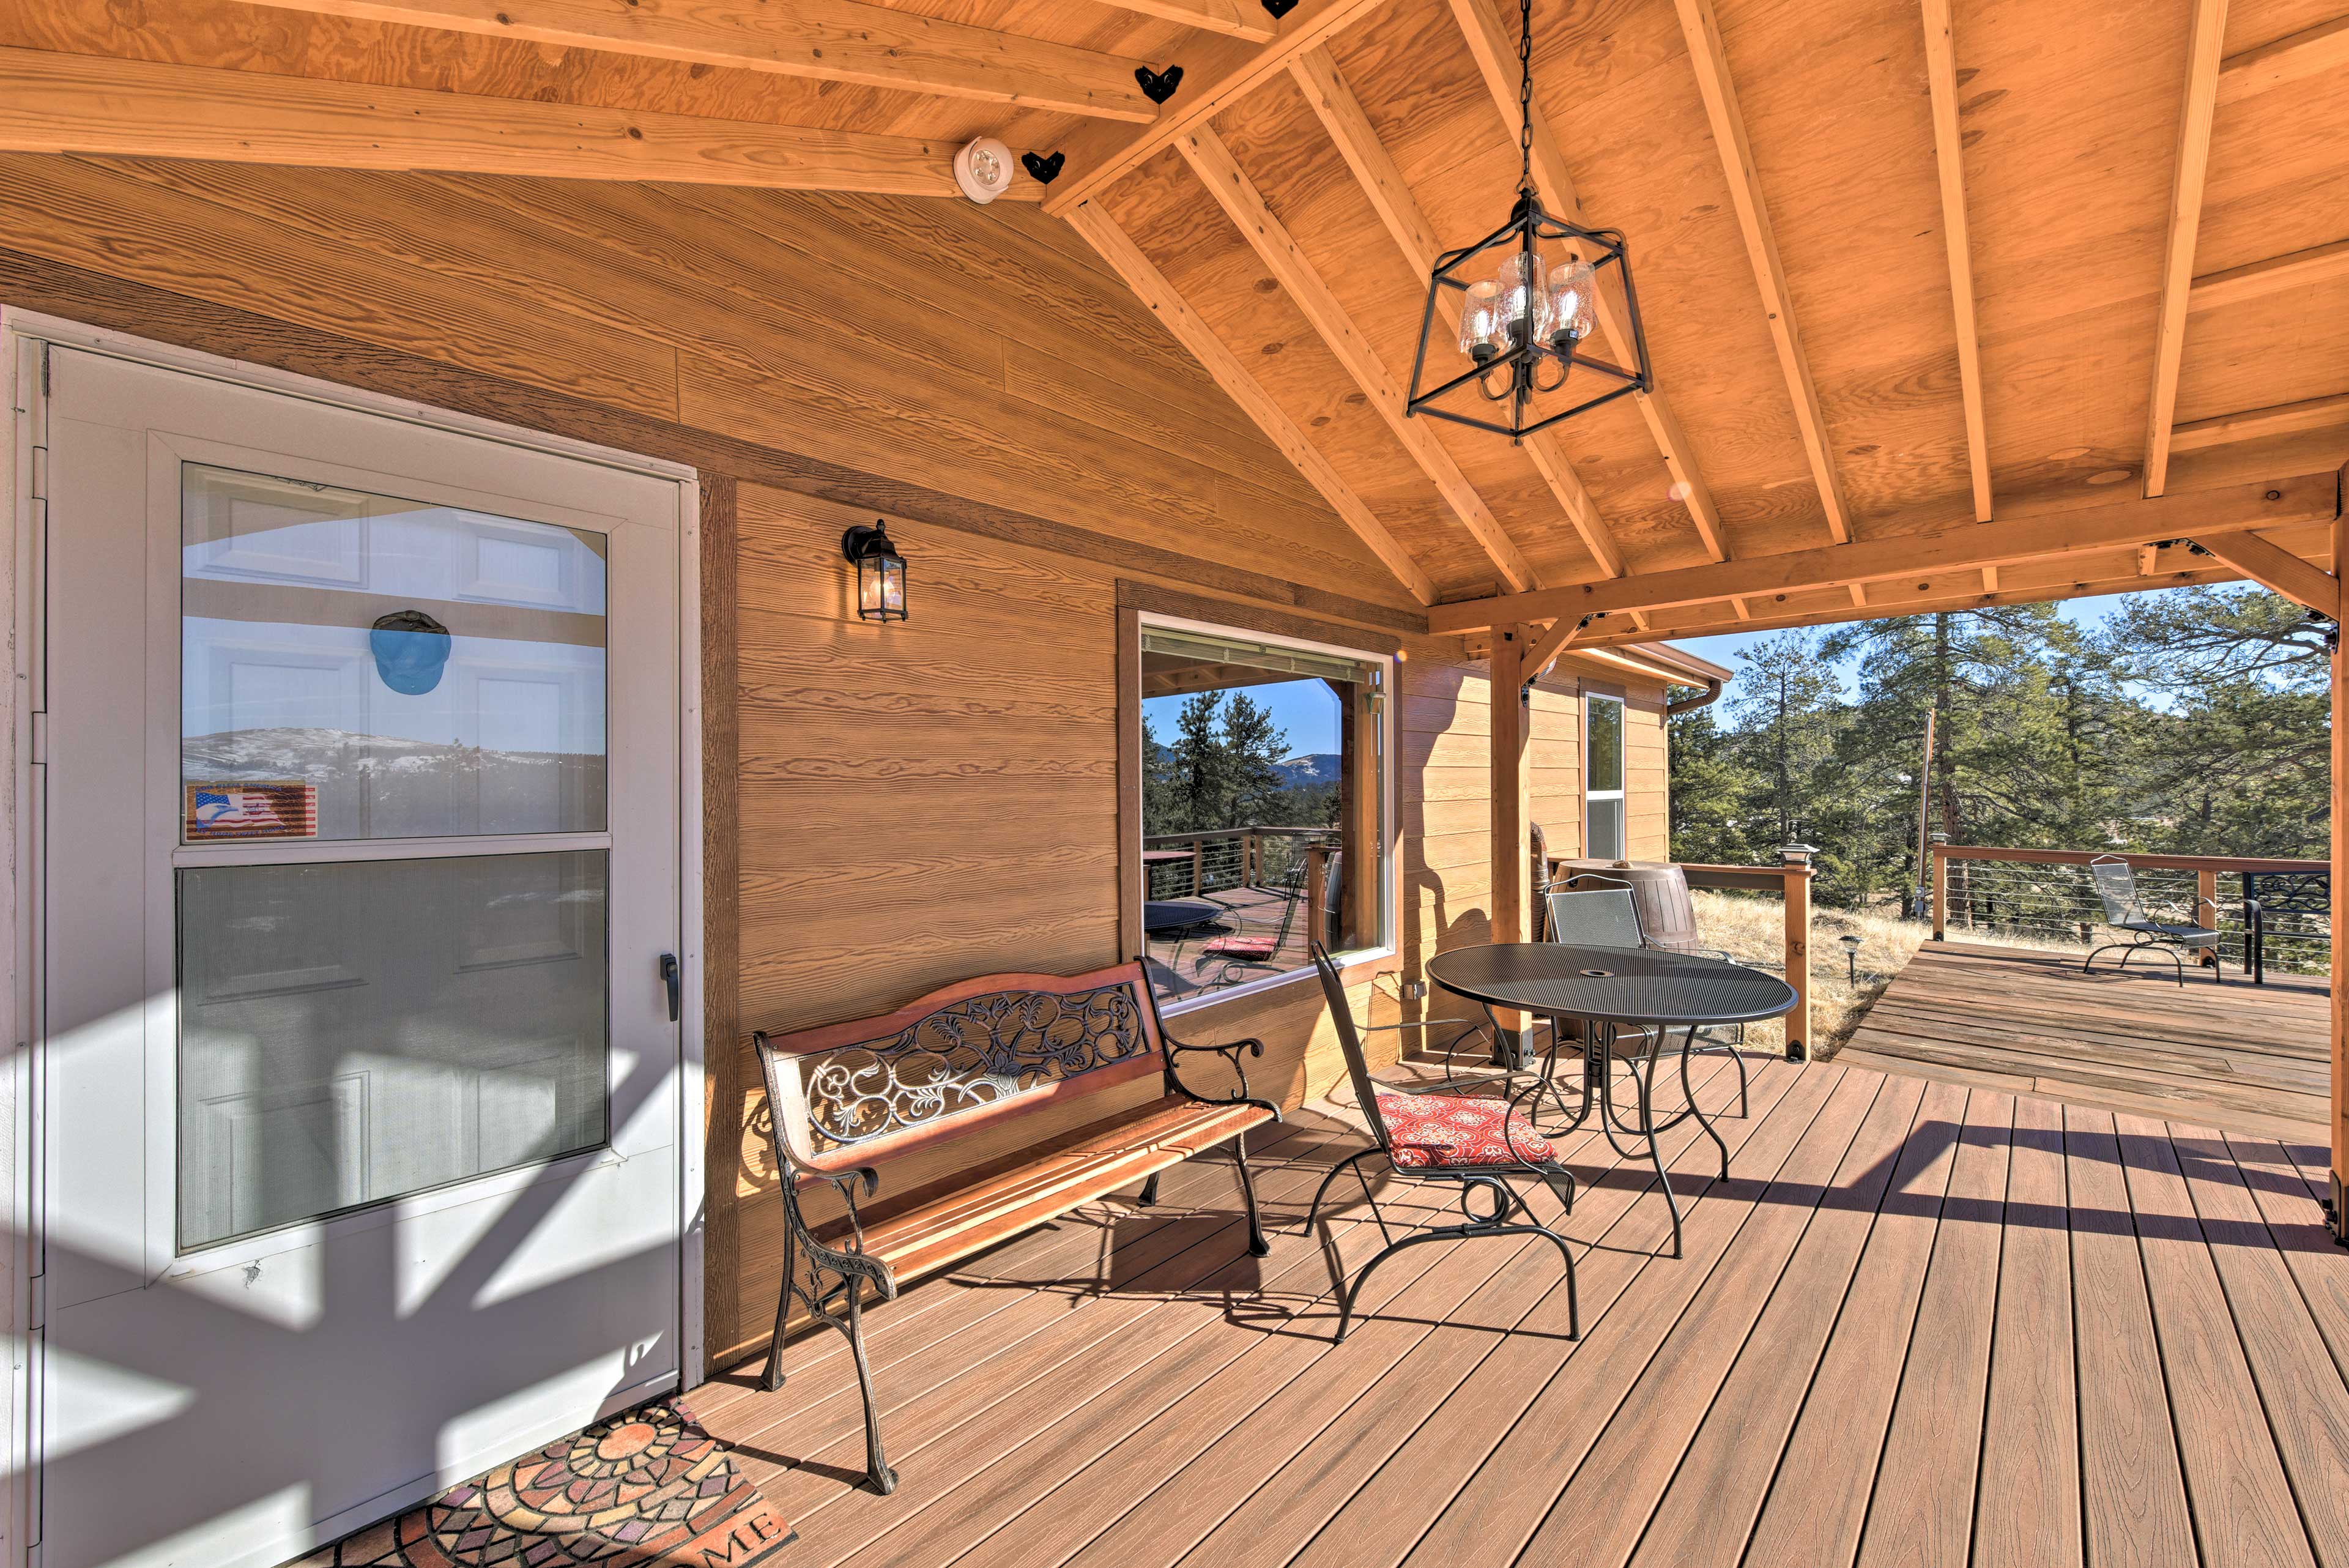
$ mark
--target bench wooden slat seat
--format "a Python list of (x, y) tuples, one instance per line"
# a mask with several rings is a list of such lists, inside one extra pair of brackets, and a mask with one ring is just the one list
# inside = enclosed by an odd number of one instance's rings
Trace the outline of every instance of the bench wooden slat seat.
[[(1246, 1159), (1246, 1133), (1280, 1116), (1276, 1105), (1250, 1095), (1242, 1057), (1263, 1053), (1257, 1040), (1199, 1046), (1168, 1038), (1140, 960), (1079, 976), (999, 973), (937, 990), (891, 1013), (784, 1034), (754, 1033), (771, 1108), (771, 1143), (783, 1182), (786, 1256), (764, 1386), (781, 1386), (781, 1351), (795, 1302), (815, 1322), (842, 1331), (852, 1345), (865, 1407), (870, 1484), (885, 1494), (896, 1482), (885, 1459), (861, 1322), (866, 1294), (894, 1300), (902, 1282), (945, 1267), (1140, 1179), (1143, 1204), (1154, 1200), (1159, 1172), (1221, 1143), (1232, 1146), (1252, 1252), (1268, 1252)], [(1049, 1105), (1154, 1077), (1159, 1095), (941, 1183), (899, 1194), (884, 1211), (859, 1207), (879, 1191), (882, 1162)], [(1198, 1054), (1223, 1057), (1237, 1087), (1226, 1096), (1202, 1096), (1185, 1082), (1177, 1064)], [(798, 1196), (807, 1188), (830, 1185), (845, 1209), (839, 1220), (811, 1227)]]

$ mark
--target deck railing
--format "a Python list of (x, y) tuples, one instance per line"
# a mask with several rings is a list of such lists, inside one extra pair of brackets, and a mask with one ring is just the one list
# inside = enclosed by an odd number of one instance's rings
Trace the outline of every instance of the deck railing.
[(1151, 898), (1175, 898), (1249, 888), (1285, 885), (1296, 862), (1312, 843), (1334, 841), (1338, 832), (1335, 828), (1252, 825), (1216, 830), (1145, 836), (1144, 850), (1188, 850), (1189, 857), (1146, 867), (1146, 887)]
[[(1933, 936), (1971, 931), (2071, 945), (2091, 945), (2102, 939), (2105, 916), (2085, 868), (2095, 859), (2118, 857), (2134, 868), (2140, 898), (2156, 919), (2206, 919), (2222, 935), (2215, 950), (2205, 950), (2206, 961), (2240, 967), (2246, 961), (2245, 874), (2276, 878), (2271, 892), (2288, 886), (2283, 877), (2329, 874), (2328, 861), (2296, 858), (2192, 856), (1971, 846), (1934, 845), (1931, 875)], [(2330, 915), (2312, 910), (2279, 909), (2271, 894), (2262, 899), (2264, 963), (2279, 971), (2321, 971), (2330, 960)]]

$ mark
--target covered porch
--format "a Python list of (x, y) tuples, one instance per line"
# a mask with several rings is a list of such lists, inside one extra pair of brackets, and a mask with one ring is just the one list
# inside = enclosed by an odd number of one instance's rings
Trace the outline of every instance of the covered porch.
[[(1755, 1058), (1749, 1117), (1721, 1122), (1734, 1156), (1726, 1183), (1683, 1135), (1671, 1168), (1689, 1219), (1687, 1258), (1661, 1257), (1670, 1223), (1651, 1171), (1614, 1159), (1594, 1134), (1568, 1155), (1586, 1184), (1568, 1228), (1581, 1255), (1582, 1341), (1569, 1342), (1558, 1262), (1545, 1244), (1423, 1247), (1377, 1279), (1375, 1317), (1332, 1346), (1338, 1272), (1377, 1250), (1378, 1232), (1357, 1206), (1301, 1232), (1306, 1201), (1330, 1164), (1361, 1146), (1348, 1106), (1309, 1103), (1262, 1150), (1258, 1181), (1275, 1245), (1262, 1261), (1242, 1254), (1228, 1168), (1202, 1159), (1171, 1176), (1157, 1210), (1103, 1204), (1025, 1236), (910, 1293), (874, 1323), (872, 1346), (903, 1481), (889, 1498), (859, 1488), (864, 1442), (854, 1376), (836, 1334), (792, 1345), (781, 1391), (758, 1392), (755, 1363), (694, 1393), (690, 1403), (800, 1531), (794, 1563), (872, 1565), (1482, 1564), (1550, 1563), (1809, 1568), (1834, 1563), (2340, 1563), (2349, 1560), (2349, 1503), (2337, 1481), (2349, 1440), (2349, 1259), (2323, 1230), (2324, 1147), (1846, 1064)], [(1730, 1068), (1717, 1062), (1698, 1092), (1717, 1110), (1734, 1107)]]

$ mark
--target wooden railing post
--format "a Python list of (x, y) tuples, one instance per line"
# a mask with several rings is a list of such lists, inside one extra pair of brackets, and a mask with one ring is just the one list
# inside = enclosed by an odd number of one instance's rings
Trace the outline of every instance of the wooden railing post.
[(1937, 941), (1945, 940), (1949, 867), (1946, 831), (1937, 829), (1930, 834), (1930, 877), (1931, 905), (1932, 939)]
[[(2217, 929), (2217, 888), (2218, 871), (2206, 867), (2197, 873), (2198, 904), (2192, 918), (2199, 923), (2208, 919), (2213, 930)], [(2215, 971), (2221, 967), (2220, 950), (2215, 946), (2199, 950), (2201, 961)]]
[[(2334, 1239), (2349, 1242), (2349, 995), (2344, 995), (2345, 971), (2341, 940), (2349, 906), (2349, 707), (2344, 707), (2344, 688), (2349, 681), (2349, 653), (2344, 653), (2340, 630), (2343, 617), (2349, 617), (2349, 592), (2341, 591), (2341, 583), (2349, 581), (2349, 507), (2335, 517), (2330, 535), (2336, 594), (2330, 665), (2331, 689), (2331, 826), (2329, 857), (2330, 902), (2330, 1223)], [(2344, 469), (2344, 483), (2349, 483), (2349, 469)]]
[(1781, 847), (1785, 889), (1785, 974), (1796, 997), (1795, 1007), (1785, 1015), (1785, 1059), (1795, 1062), (1807, 1060), (1812, 1022), (1812, 988), (1810, 968), (1812, 846), (1795, 842)]

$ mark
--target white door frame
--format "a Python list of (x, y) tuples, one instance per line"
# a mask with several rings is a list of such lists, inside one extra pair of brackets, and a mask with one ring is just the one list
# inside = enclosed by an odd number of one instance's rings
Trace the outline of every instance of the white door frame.
[(678, 838), (681, 965), (679, 1125), (681, 1275), (679, 1366), (684, 1389), (701, 1382), (704, 1367), (704, 985), (698, 478), (688, 466), (340, 386), (316, 379), (0, 306), (0, 381), (10, 414), (10, 439), (0, 450), (0, 481), (8, 497), (10, 534), (0, 556), (0, 634), (8, 680), (5, 731), (0, 734), (0, 1016), (8, 1031), (0, 1079), (0, 1158), (8, 1174), (0, 1210), (0, 1334), (5, 1334), (8, 1368), (0, 1394), (0, 1563), (26, 1563), (35, 1462), (30, 1331), (41, 1322), (37, 1276), (35, 1095), (39, 925), (34, 769), (42, 738), (35, 731), (34, 701), (43, 689), (40, 648), (30, 645), (45, 532), (46, 457), (44, 346), (53, 344), (678, 483), (679, 764)]

